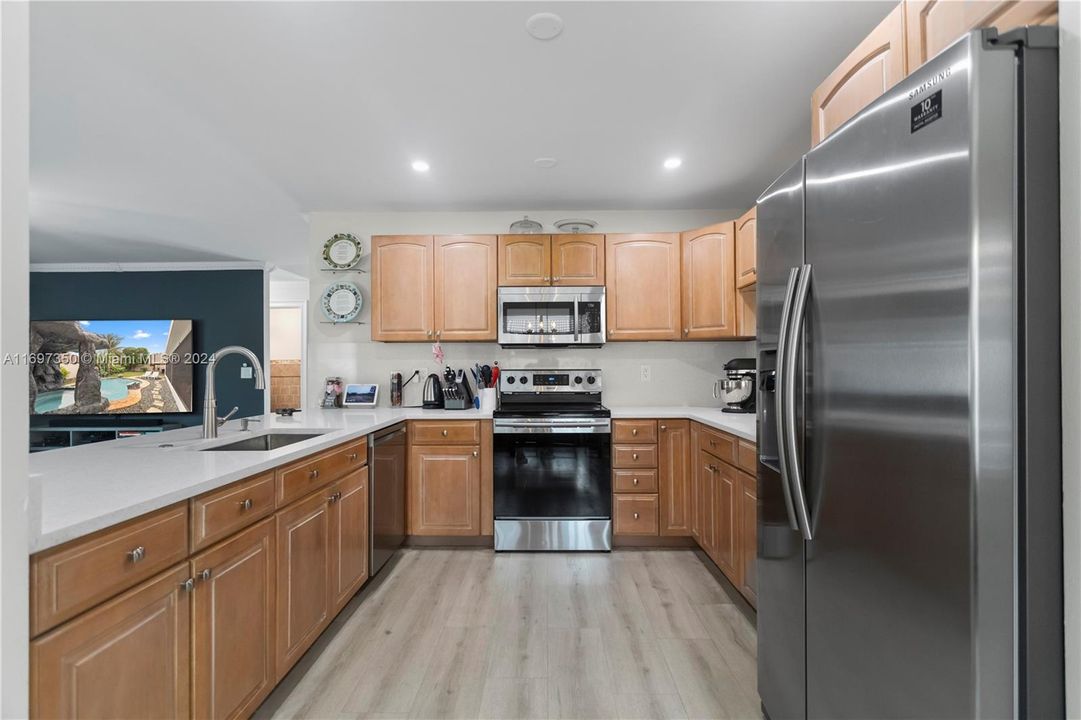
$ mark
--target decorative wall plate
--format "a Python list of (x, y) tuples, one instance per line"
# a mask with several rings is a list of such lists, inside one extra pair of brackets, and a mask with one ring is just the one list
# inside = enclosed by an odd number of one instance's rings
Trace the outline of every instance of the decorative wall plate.
[(361, 258), (362, 250), (361, 242), (352, 234), (340, 233), (331, 237), (324, 245), (322, 256), (327, 265), (334, 269), (345, 270), (353, 268)]
[(324, 293), (321, 300), (321, 306), (325, 317), (332, 322), (343, 323), (352, 321), (359, 313), (363, 306), (363, 297), (359, 289), (355, 284), (348, 282), (338, 282), (329, 286)]

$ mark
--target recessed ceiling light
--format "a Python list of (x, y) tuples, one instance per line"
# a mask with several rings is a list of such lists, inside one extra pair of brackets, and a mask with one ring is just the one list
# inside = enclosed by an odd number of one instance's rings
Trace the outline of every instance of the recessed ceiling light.
[(430, 167), (429, 163), (423, 160), (414, 160), (411, 165), (412, 169), (417, 172), (424, 173), (429, 171)]
[(540, 168), (551, 168), (557, 165), (558, 162), (556, 158), (548, 157), (539, 157), (534, 160), (534, 164)]
[(682, 159), (678, 157), (673, 156), (665, 159), (663, 163), (664, 168), (671, 170), (678, 168), (682, 165)]
[(529, 18), (526, 23), (527, 32), (533, 37), (539, 40), (545, 41), (553, 39), (561, 34), (563, 27), (563, 21), (560, 16), (549, 12), (542, 12), (534, 15)]

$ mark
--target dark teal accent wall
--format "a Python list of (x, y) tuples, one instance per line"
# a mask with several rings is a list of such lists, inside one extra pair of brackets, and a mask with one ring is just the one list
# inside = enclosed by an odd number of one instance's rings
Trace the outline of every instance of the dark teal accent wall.
[[(31, 272), (30, 277), (30, 320), (192, 319), (195, 353), (210, 353), (226, 345), (242, 345), (252, 350), (263, 362), (264, 296), (263, 270), (199, 270), (155, 272)], [(262, 414), (264, 410), (263, 393), (255, 389), (253, 380), (240, 378), (241, 356), (228, 356), (216, 368), (218, 412), (224, 414), (235, 405), (239, 407), (238, 417)], [(127, 420), (176, 422), (186, 425), (201, 425), (205, 374), (205, 364), (195, 368), (193, 403), (194, 413), (178, 414), (111, 416), (88, 416), (98, 421)], [(78, 424), (80, 416), (55, 417), (31, 416), (31, 426)]]

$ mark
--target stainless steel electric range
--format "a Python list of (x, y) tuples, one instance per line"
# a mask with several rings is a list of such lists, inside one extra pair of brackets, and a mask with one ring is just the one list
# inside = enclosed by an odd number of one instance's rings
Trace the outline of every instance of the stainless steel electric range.
[(602, 372), (596, 369), (503, 369), (499, 379), (499, 408), (494, 413), (494, 483), (495, 551), (610, 551), (612, 541), (611, 455), (611, 412), (601, 404)]

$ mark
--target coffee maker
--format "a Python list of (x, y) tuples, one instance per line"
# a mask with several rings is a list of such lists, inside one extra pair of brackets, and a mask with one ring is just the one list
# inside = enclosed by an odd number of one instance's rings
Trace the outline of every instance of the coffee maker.
[[(757, 410), (755, 406), (756, 394), (756, 361), (752, 358), (735, 358), (724, 364), (725, 378), (718, 381), (714, 388), (714, 397), (724, 400), (725, 405), (722, 412), (733, 413), (753, 413)], [(716, 392), (719, 384), (721, 393)]]

